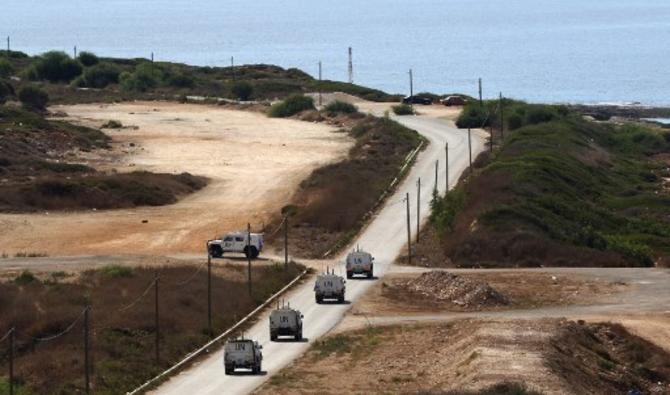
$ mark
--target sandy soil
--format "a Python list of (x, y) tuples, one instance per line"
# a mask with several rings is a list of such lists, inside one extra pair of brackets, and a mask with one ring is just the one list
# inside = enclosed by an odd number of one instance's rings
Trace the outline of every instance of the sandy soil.
[(346, 135), (333, 133), (334, 129), (326, 125), (279, 119), (271, 119), (259, 113), (229, 110), (214, 106), (151, 102), (125, 104), (60, 106), (51, 110), (66, 112), (73, 121), (98, 127), (110, 119), (121, 121), (125, 128), (106, 131), (114, 138), (113, 151), (85, 156), (83, 161), (103, 170), (115, 169), (122, 172), (137, 170), (174, 173), (187, 172), (208, 177), (212, 180), (207, 187), (171, 206), (123, 210), (21, 215), (0, 215), (0, 251), (12, 255), (17, 252), (42, 252), (51, 255), (149, 254), (154, 255), (201, 252), (205, 241), (228, 230), (242, 228), (249, 222), (256, 231), (286, 203), (301, 181), (314, 169), (343, 157), (353, 143)]

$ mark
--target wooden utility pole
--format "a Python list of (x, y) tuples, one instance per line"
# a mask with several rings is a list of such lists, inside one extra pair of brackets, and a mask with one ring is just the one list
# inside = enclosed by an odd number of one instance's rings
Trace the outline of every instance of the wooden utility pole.
[(446, 181), (445, 196), (449, 189), (449, 149), (448, 142), (446, 142), (445, 147), (445, 160), (446, 166), (445, 183)]
[(15, 345), (14, 347), (15, 337), (15, 328), (11, 328), (9, 336), (9, 395), (14, 395), (14, 351)]
[(76, 59), (77, 57), (77, 46), (75, 45), (73, 49), (73, 53), (74, 55), (73, 59)]
[(434, 194), (437, 195), (438, 193), (438, 174), (439, 164), (439, 160), (436, 160), (435, 163), (435, 179), (434, 190)]
[(472, 153), (471, 134), (471, 130), (472, 129), (468, 128), (468, 138), (469, 156), (469, 169), (471, 175), (472, 173)]
[(160, 362), (160, 337), (159, 314), (159, 275), (157, 271), (155, 273), (154, 288), (155, 286), (155, 347), (155, 362), (158, 366)]
[(251, 271), (251, 228), (250, 223), (248, 223), (247, 230), (247, 255), (246, 253), (248, 260), (248, 286), (249, 296), (253, 295), (252, 294)]
[(89, 351), (90, 353), (89, 344), (89, 331), (90, 327), (89, 322), (89, 318), (90, 306), (86, 306), (84, 313), (84, 359), (85, 381), (85, 393), (88, 394), (90, 393), (90, 364)]
[(416, 228), (416, 241), (417, 245), (419, 243), (420, 231), (420, 209), (421, 187), (421, 181), (420, 176), (417, 181), (417, 213), (416, 217), (417, 221)]
[(236, 81), (236, 77), (234, 67), (234, 58), (232, 55), (230, 59), (231, 63), (231, 70), (233, 82), (234, 84)]
[(480, 77), (478, 80), (478, 85), (479, 99), (480, 107), (483, 107), (482, 90), (482, 80)]
[(410, 93), (410, 97), (414, 96), (413, 95), (413, 72), (411, 68), (409, 71)]
[(410, 206), (409, 193), (406, 193), (406, 203), (407, 225), (407, 237), (408, 259), (408, 264), (412, 265), (411, 264), (412, 255), (411, 250), (411, 237), (410, 216)]
[(151, 52), (151, 76), (154, 77), (154, 54), (155, 53)]
[(211, 274), (211, 254), (208, 247), (207, 250), (207, 263), (208, 269), (207, 278), (208, 300), (207, 299), (208, 307), (208, 331), (210, 338), (213, 336), (212, 321), (212, 297)]
[(322, 104), (322, 90), (321, 86), (322, 76), (322, 63), (323, 62), (319, 61), (318, 66), (319, 70), (318, 74), (319, 80), (319, 89), (318, 93), (319, 105), (320, 107)]
[(501, 91), (500, 93), (499, 99), (500, 113), (500, 126), (501, 136), (501, 140), (504, 140), (504, 114), (503, 97)]
[(7, 56), (10, 57), (10, 36), (7, 36)]
[(284, 250), (285, 266), (285, 270), (288, 270), (288, 216), (287, 214), (284, 218)]

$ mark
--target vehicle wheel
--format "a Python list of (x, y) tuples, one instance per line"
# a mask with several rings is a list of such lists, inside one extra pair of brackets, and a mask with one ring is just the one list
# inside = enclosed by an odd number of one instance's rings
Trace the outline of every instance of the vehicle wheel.
[(353, 276), (353, 272), (349, 271), (347, 271), (347, 275), (346, 273), (347, 279), (351, 279)]
[(302, 331), (301, 331), (296, 334), (295, 339), (297, 341), (301, 341), (302, 339)]
[(321, 304), (323, 299), (321, 297), (317, 296), (315, 298), (317, 304)]
[(339, 296), (337, 300), (338, 300), (338, 303), (344, 303), (345, 300), (344, 295), (340, 295), (342, 296)]
[(373, 277), (373, 273), (374, 272), (370, 271), (368, 272), (367, 273), (367, 278), (370, 279)]
[(250, 246), (252, 247), (245, 247), (244, 249), (244, 253), (247, 258), (251, 258), (254, 259), (258, 257), (259, 253), (256, 247), (254, 246)]
[(233, 374), (234, 370), (234, 368), (227, 366), (225, 368), (225, 373), (226, 375), (230, 375)]
[(209, 248), (210, 252), (210, 255), (214, 258), (218, 258), (222, 257), (223, 253), (223, 251), (221, 247), (219, 246), (213, 246)]
[(276, 334), (272, 334), (271, 332), (270, 337), (271, 341), (275, 341), (277, 340), (277, 336)]

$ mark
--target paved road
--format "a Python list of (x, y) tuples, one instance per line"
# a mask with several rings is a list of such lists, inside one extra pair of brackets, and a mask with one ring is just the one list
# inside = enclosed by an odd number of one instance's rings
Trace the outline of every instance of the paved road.
[[(219, 351), (166, 382), (155, 392), (159, 394), (242, 394), (251, 392), (272, 375), (298, 357), (309, 347), (309, 343), (324, 335), (340, 321), (352, 303), (374, 284), (374, 280), (348, 280), (346, 292), (347, 305), (316, 305), (311, 281), (293, 290), (285, 299), (305, 315), (304, 334), (308, 341), (300, 343), (278, 343), (269, 341), (268, 314), (262, 314), (258, 322), (244, 336), (260, 341), (264, 348), (263, 375), (257, 376), (246, 375), (224, 376), (222, 351)], [(434, 185), (435, 175), (434, 171), (435, 161), (439, 159), (438, 190), (443, 193), (445, 188), (445, 142), (449, 143), (450, 150), (449, 177), (452, 187), (468, 164), (468, 145), (467, 132), (457, 129), (445, 120), (421, 116), (397, 117), (398, 122), (418, 131), (431, 142), (419, 156), (409, 175), (372, 221), (354, 242), (375, 255), (375, 275), (381, 278), (407, 242), (405, 205), (402, 201), (406, 192), (410, 191), (412, 229), (416, 228), (416, 179), (421, 176), (424, 187), (421, 199), (421, 215), (425, 219), (429, 211), (430, 192)], [(484, 150), (483, 134), (473, 132), (472, 139), (473, 156)], [(345, 273), (340, 263), (335, 269), (338, 273)]]

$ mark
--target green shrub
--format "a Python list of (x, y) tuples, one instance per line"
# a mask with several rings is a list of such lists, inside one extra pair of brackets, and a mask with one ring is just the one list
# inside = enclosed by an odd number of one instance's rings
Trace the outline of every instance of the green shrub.
[(243, 101), (248, 101), (251, 96), (253, 92), (253, 86), (249, 83), (245, 81), (241, 81), (234, 84), (231, 89), (232, 94), (234, 99), (237, 99)]
[(27, 270), (24, 270), (21, 274), (14, 279), (15, 284), (24, 285), (29, 284), (35, 282), (39, 281), (38, 280), (33, 273)]
[(290, 96), (283, 101), (272, 106), (269, 111), (269, 116), (274, 117), (288, 117), (306, 110), (315, 109), (313, 98), (300, 94)]
[(459, 116), (456, 122), (457, 127), (462, 128), (480, 128), (485, 126), (489, 126), (489, 120), (488, 111), (486, 106), (483, 107), (478, 104), (473, 104), (467, 105), (463, 111)]
[(431, 213), (429, 218), (431, 223), (438, 232), (442, 234), (448, 231), (452, 231), (455, 219), (458, 214), (465, 204), (465, 193), (463, 189), (459, 187), (450, 191), (444, 197), (434, 196), (431, 202)]
[(525, 125), (524, 124), (524, 119), (521, 115), (517, 113), (513, 113), (508, 117), (507, 121), (507, 125), (510, 131), (511, 130), (515, 130), (520, 128)]
[(15, 95), (14, 89), (10, 83), (2, 80), (0, 80), (0, 104), (4, 104), (6, 102), (7, 98), (11, 97)]
[(415, 114), (413, 109), (410, 105), (404, 104), (400, 104), (392, 106), (392, 111), (397, 115), (411, 115)]
[(651, 249), (647, 246), (629, 239), (623, 236), (614, 235), (612, 236), (606, 236), (605, 238), (607, 242), (607, 248), (611, 250), (619, 253), (638, 264), (641, 266), (653, 266), (653, 261), (651, 257), (652, 253)]
[(144, 92), (150, 89), (152, 89), (158, 86), (158, 82), (163, 79), (163, 73), (161, 69), (148, 62), (143, 62), (135, 68), (135, 71), (131, 73), (127, 72), (121, 73), (119, 79), (122, 89), (127, 91)]
[(51, 51), (43, 54), (33, 64), (28, 72), (28, 76), (34, 80), (47, 80), (51, 82), (69, 82), (78, 76), (82, 73), (82, 68), (80, 64), (69, 57), (66, 53), (58, 51)]
[(101, 128), (114, 129), (119, 129), (123, 127), (122, 123), (120, 121), (114, 120), (109, 120), (108, 122), (104, 123), (101, 127)]
[(178, 72), (168, 75), (166, 79), (165, 83), (170, 86), (180, 88), (191, 88), (195, 86), (195, 82), (193, 78), (189, 75), (183, 72)]
[(14, 68), (11, 63), (4, 59), (0, 59), (0, 78), (7, 78), (11, 76), (14, 72)]
[(104, 88), (110, 84), (117, 83), (119, 82), (120, 70), (117, 66), (107, 63), (100, 63), (86, 69), (82, 77), (82, 82), (83, 86), (93, 88)]
[(78, 57), (79, 62), (84, 66), (88, 67), (93, 66), (99, 63), (99, 61), (98, 57), (94, 54), (90, 52), (85, 51), (81, 51)]
[(38, 87), (31, 85), (27, 85), (20, 89), (18, 93), (19, 99), (24, 107), (28, 109), (37, 110), (45, 110), (48, 103), (49, 97), (47, 93)]
[(106, 266), (101, 269), (101, 273), (105, 276), (112, 278), (127, 278), (132, 277), (133, 273), (133, 269), (127, 266), (115, 265), (114, 264)]
[(358, 112), (358, 108), (354, 105), (343, 101), (336, 100), (330, 103), (325, 107), (325, 111), (332, 113), (354, 113)]
[(530, 108), (526, 112), (526, 116), (525, 120), (526, 124), (531, 125), (552, 121), (554, 119), (558, 117), (557, 114), (552, 107), (540, 105), (530, 106)]

